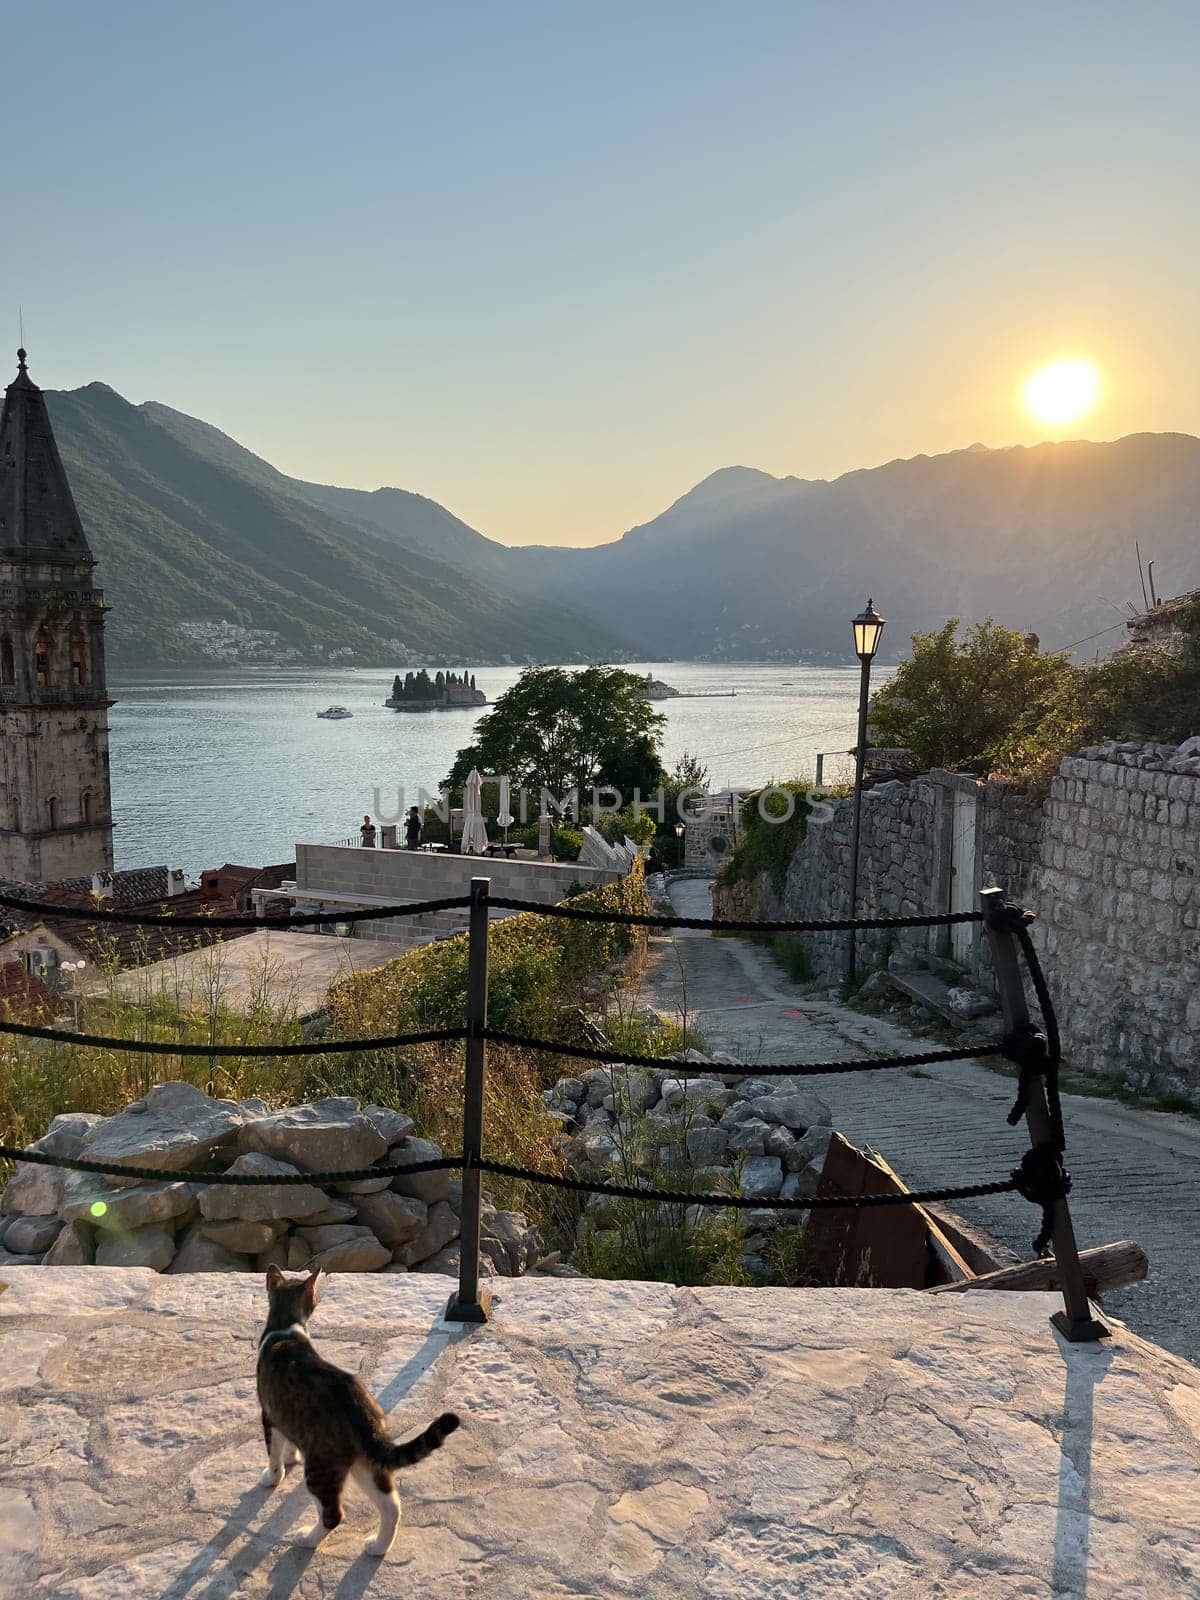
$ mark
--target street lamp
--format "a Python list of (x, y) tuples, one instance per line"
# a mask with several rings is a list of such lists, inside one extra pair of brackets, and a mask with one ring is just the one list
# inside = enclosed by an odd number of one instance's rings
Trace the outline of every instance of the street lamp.
[[(862, 794), (865, 759), (870, 671), (871, 663), (878, 649), (885, 621), (874, 609), (873, 600), (869, 599), (865, 610), (851, 620), (855, 652), (861, 664), (861, 672), (851, 848), (849, 910), (851, 921), (856, 917)], [(850, 928), (848, 937), (846, 978), (848, 982), (854, 979), (856, 967), (856, 929)]]
[(681, 820), (675, 827), (675, 832), (677, 840), (677, 866), (682, 869), (685, 865), (685, 846), (686, 826)]

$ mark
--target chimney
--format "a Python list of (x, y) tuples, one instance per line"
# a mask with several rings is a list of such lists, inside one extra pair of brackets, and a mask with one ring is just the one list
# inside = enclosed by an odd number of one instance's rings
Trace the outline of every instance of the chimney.
[(168, 897), (176, 897), (186, 892), (186, 883), (185, 874), (182, 869), (168, 869)]
[(92, 873), (92, 894), (100, 899), (112, 899), (114, 895), (114, 878), (110, 871)]

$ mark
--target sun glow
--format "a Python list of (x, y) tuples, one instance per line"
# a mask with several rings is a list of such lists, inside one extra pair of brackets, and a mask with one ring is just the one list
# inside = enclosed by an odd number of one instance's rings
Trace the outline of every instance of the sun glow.
[(1038, 369), (1027, 379), (1023, 393), (1025, 406), (1034, 417), (1046, 424), (1061, 424), (1073, 422), (1091, 410), (1098, 397), (1100, 386), (1100, 373), (1092, 361), (1085, 359), (1069, 359), (1052, 362)]

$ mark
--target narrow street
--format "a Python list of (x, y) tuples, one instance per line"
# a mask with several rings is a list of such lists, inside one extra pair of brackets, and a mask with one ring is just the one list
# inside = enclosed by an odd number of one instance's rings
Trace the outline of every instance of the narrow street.
[[(1140, 1333), (1181, 1356), (1200, 1362), (1200, 1266), (1194, 1248), (1200, 1156), (1200, 1120), (1070, 1094), (1063, 1096), (1068, 1168), (1073, 1178), (1072, 1211), (1081, 1248), (1129, 1237), (1145, 1246), (1150, 1262), (1149, 1280), (1106, 1297), (1105, 1307)], [(683, 930), (652, 940), (642, 998), (665, 1016), (678, 1020), (684, 1011), (714, 1049), (723, 1049), (746, 1061), (815, 1061), (920, 1049), (923, 1043), (891, 1020), (863, 1015), (833, 1001), (812, 998), (790, 980), (765, 949), (743, 938)], [(1015, 1084), (981, 1064), (968, 1060), (923, 1067), (921, 1077), (899, 1070), (876, 1074), (832, 1075), (809, 1081), (831, 1107), (834, 1126), (856, 1144), (869, 1144), (887, 1158), (913, 1189), (983, 1181), (1008, 1173), (1027, 1146), (1026, 1130), (1006, 1125)], [(1038, 1219), (1033, 1207), (1018, 1197), (1006, 1195), (959, 1204), (960, 1211), (1027, 1259)], [(672, 906), (681, 916), (712, 916), (707, 880), (680, 880), (670, 887)]]

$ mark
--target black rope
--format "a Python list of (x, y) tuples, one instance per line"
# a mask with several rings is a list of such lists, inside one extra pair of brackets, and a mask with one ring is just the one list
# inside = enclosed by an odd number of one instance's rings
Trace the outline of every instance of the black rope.
[(165, 1040), (142, 1040), (70, 1031), (0, 1019), (0, 1033), (71, 1045), (144, 1054), (218, 1059), (231, 1056), (269, 1058), (351, 1053), (361, 1050), (405, 1047), (431, 1043), (450, 1042), (467, 1038), (467, 1028), (460, 1027), (375, 1037), (274, 1044), (172, 1042)]
[(741, 1073), (748, 1077), (800, 1077), (863, 1072), (925, 1065), (1004, 1053), (1002, 1044), (996, 1043), (961, 1049), (946, 1048), (876, 1059), (853, 1058), (819, 1063), (691, 1063), (666, 1057), (642, 1055), (623, 1051), (614, 1046), (600, 1047), (573, 1045), (543, 1040), (484, 1026), (478, 1034), (488, 1041), (542, 1053), (607, 1064), (669, 1070), (677, 1077), (695, 1079), (703, 1074)]
[(443, 1157), (384, 1168), (374, 1167), (331, 1172), (300, 1172), (293, 1174), (234, 1174), (226, 1171), (157, 1169), (54, 1155), (0, 1145), (0, 1159), (141, 1181), (258, 1187), (310, 1185), (322, 1188), (379, 1178), (443, 1170), (476, 1170), (568, 1190), (662, 1203), (753, 1209), (806, 1210), (816, 1208), (850, 1208), (931, 1203), (1011, 1192), (1022, 1192), (1016, 1172), (1007, 1179), (974, 1185), (954, 1186), (911, 1193), (783, 1200), (779, 1197), (756, 1198), (710, 1192), (696, 1193), (590, 1181), (470, 1156)]
[[(268, 916), (245, 915), (176, 915), (101, 905), (84, 907), (53, 904), (0, 893), (0, 907), (27, 913), (38, 918), (54, 917), (152, 927), (211, 931), (225, 929), (286, 929), (301, 926), (320, 926), (414, 916), (470, 906), (469, 896), (455, 896), (376, 907)], [(751, 933), (824, 932), (953, 925), (984, 920), (982, 911), (865, 919), (777, 921), (717, 920), (664, 915), (592, 910), (565, 903), (551, 905), (510, 897), (488, 897), (488, 905), (542, 916), (599, 923)]]
[(718, 932), (738, 932), (764, 934), (795, 932), (825, 932), (953, 925), (984, 921), (984, 913), (972, 911), (925, 915), (862, 919), (765, 921), (701, 919), (669, 915), (590, 910), (567, 903), (548, 905), (512, 897), (488, 896), (490, 906), (549, 917), (598, 923), (631, 925), (653, 928), (685, 928)]
[(325, 926), (363, 921), (414, 916), (469, 906), (469, 897), (461, 895), (378, 907), (304, 913), (300, 912), (260, 917), (253, 914), (223, 915), (155, 913), (100, 904), (83, 907), (56, 904), (0, 893), (0, 907), (27, 913), (39, 918), (58, 917), (84, 921), (191, 930), (252, 929), (285, 930), (299, 926)]
[(534, 1182), (566, 1190), (665, 1203), (746, 1209), (808, 1210), (815, 1208), (850, 1208), (933, 1203), (1019, 1191), (1016, 1172), (1005, 1179), (973, 1185), (946, 1187), (924, 1191), (892, 1194), (811, 1198), (751, 1197), (721, 1193), (680, 1191), (630, 1185), (588, 1181), (567, 1175), (542, 1172), (484, 1158), (466, 1157), (463, 1164), (486, 1173)]
[(1072, 1186), (1070, 1176), (1063, 1165), (1061, 1152), (1048, 1144), (1033, 1147), (1026, 1152), (1019, 1167), (1012, 1173), (1017, 1193), (1042, 1209), (1041, 1229), (1033, 1241), (1033, 1253), (1039, 1257), (1047, 1253), (1054, 1228), (1054, 1210), (1056, 1203), (1069, 1195)]
[(233, 1174), (227, 1171), (195, 1170), (165, 1170), (78, 1158), (68, 1158), (34, 1150), (22, 1150), (0, 1144), (0, 1159), (98, 1175), (155, 1182), (210, 1184), (247, 1187), (312, 1185), (319, 1187), (433, 1171), (459, 1169), (463, 1164), (461, 1157), (442, 1157), (382, 1168), (377, 1166), (334, 1172), (300, 1172), (293, 1174)]

